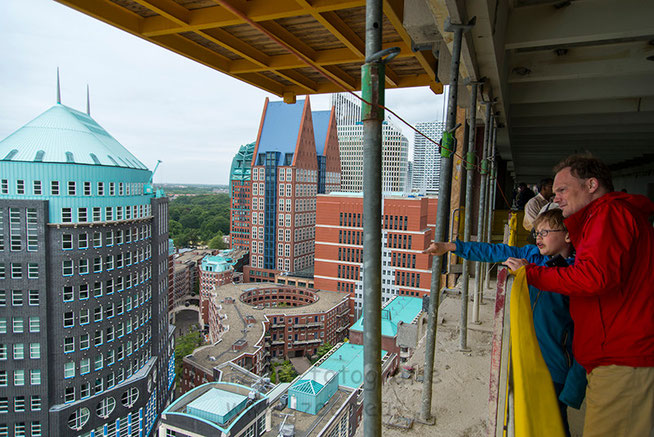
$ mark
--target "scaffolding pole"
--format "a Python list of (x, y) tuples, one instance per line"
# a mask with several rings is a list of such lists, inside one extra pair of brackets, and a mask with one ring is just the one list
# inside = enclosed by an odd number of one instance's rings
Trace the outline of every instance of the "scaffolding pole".
[[(497, 123), (496, 119), (494, 127), (493, 125), (491, 144), (492, 144), (491, 153), (489, 159), (489, 171), (488, 204), (487, 215), (488, 213), (486, 238), (488, 243), (492, 243), (492, 231), (493, 211), (495, 203), (496, 185), (496, 168), (497, 164), (495, 159), (496, 151)], [(488, 264), (485, 277), (485, 288), (490, 290), (490, 275), (492, 264)]]
[[(454, 132), (456, 128), (456, 121), (460, 58), (463, 33), (471, 28), (474, 24), (474, 19), (468, 24), (453, 24), (448, 17), (445, 22), (445, 31), (454, 33), (451, 62), (449, 91), (446, 124), (441, 143), (440, 180), (435, 235), (434, 241), (439, 242), (445, 241), (447, 228), (447, 223), (450, 207), (452, 164), (452, 154), (455, 148)], [(437, 323), (437, 314), (440, 297), (442, 256), (434, 256), (433, 261), (429, 303), (424, 375), (422, 395), (422, 404), (420, 418), (423, 422), (433, 423), (431, 412), (432, 390)]]
[[(492, 102), (483, 102), (486, 106), (486, 112), (483, 147), (480, 176), (479, 200), (477, 225), (477, 242), (483, 242), (484, 224), (486, 198), (486, 191), (488, 167), (488, 162), (487, 158), (488, 154), (490, 139), (490, 127), (492, 124), (491, 116), (492, 118), (491, 110)], [(482, 274), (482, 266), (481, 262), (476, 262), (475, 269), (475, 279), (476, 285), (473, 304), (473, 323), (479, 324), (479, 307), (483, 299), (481, 278)]]
[[(469, 242), (471, 233), (472, 223), (472, 202), (474, 171), (476, 160), (475, 146), (476, 144), (476, 129), (477, 99), (478, 87), (482, 82), (470, 82), (471, 88), (471, 102), (469, 110), (469, 129), (467, 150), (464, 155), (465, 159), (466, 179), (464, 229), (463, 242)], [(467, 344), (467, 331), (468, 311), (470, 263), (467, 259), (463, 259), (462, 274), (462, 286), (461, 303), (460, 326), (459, 350), (464, 351), (469, 351)]]
[(381, 382), (381, 297), (382, 191), (382, 124), (384, 117), (383, 107), (384, 103), (385, 62), (393, 58), (400, 51), (396, 48), (382, 50), (382, 25), (383, 21), (381, 0), (366, 0), (366, 37), (365, 46), (366, 56), (365, 63), (362, 67), (361, 85), (363, 98), (362, 113), (364, 144), (364, 197), (363, 201), (364, 213), (363, 235), (364, 239), (363, 285), (364, 367), (363, 420), (364, 436), (369, 437), (381, 436)]

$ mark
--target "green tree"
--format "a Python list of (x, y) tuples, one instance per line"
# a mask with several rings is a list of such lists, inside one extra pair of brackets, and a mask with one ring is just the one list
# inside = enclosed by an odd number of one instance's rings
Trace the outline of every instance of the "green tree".
[(219, 231), (218, 231), (217, 235), (209, 241), (208, 246), (211, 249), (216, 249), (220, 250), (228, 248), (226, 244), (223, 240), (223, 233)]
[(290, 361), (286, 360), (277, 368), (277, 375), (280, 382), (291, 382), (298, 376), (298, 372), (294, 368)]
[(319, 359), (329, 352), (333, 347), (329, 342), (327, 342), (320, 346), (319, 347), (317, 353), (317, 359)]
[(201, 333), (197, 331), (193, 331), (177, 339), (175, 347), (175, 372), (178, 377), (181, 375), (183, 359), (186, 356), (192, 353), (195, 349), (203, 344), (203, 338)]

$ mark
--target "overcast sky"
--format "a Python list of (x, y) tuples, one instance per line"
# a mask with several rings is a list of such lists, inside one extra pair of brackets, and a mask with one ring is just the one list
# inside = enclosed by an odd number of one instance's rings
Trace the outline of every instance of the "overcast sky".
[[(0, 96), (0, 141), (56, 103), (56, 68), (60, 67), (62, 103), (82, 111), (86, 109), (86, 83), (91, 87), (91, 116), (114, 137), (152, 170), (158, 158), (163, 161), (156, 174), (155, 182), (227, 184), (231, 162), (240, 145), (255, 141), (265, 98), (277, 101), (277, 97), (103, 23), (51, 0), (1, 0), (0, 5)], [(442, 115), (442, 98), (433, 94), (426, 88), (387, 90), (386, 105), (411, 123), (440, 119)], [(311, 96), (312, 110), (328, 109), (329, 95)], [(404, 127), (405, 134), (413, 142), (413, 132)]]

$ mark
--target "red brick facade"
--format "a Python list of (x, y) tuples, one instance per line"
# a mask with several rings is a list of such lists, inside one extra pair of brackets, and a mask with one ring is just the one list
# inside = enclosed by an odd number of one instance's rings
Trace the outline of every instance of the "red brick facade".
[[(437, 198), (429, 197), (392, 196), (384, 198), (383, 225), (384, 244), (383, 249), (382, 274), (383, 302), (388, 301), (394, 295), (403, 295), (421, 297), (429, 294), (431, 277), (432, 256), (420, 253), (433, 241)], [(361, 293), (363, 253), (363, 199), (361, 195), (332, 195), (318, 195), (317, 210), (315, 267), (314, 274), (315, 287), (324, 290), (345, 292), (351, 296), (356, 310), (361, 308), (362, 298)]]

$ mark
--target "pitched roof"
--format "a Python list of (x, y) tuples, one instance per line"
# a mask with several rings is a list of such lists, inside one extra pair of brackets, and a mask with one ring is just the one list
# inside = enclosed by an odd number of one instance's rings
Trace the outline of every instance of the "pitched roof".
[(87, 114), (81, 112), (58, 103), (22, 127), (0, 142), (0, 159), (13, 161), (81, 164), (99, 165), (147, 170), (146, 166), (142, 163)]
[(260, 154), (270, 151), (293, 154), (295, 151), (301, 124), (305, 100), (299, 100), (293, 104), (288, 104), (281, 101), (273, 102), (269, 102), (267, 105), (259, 142), (256, 153)]

